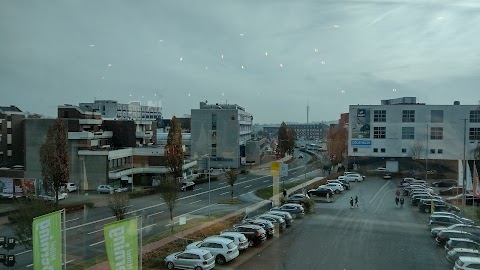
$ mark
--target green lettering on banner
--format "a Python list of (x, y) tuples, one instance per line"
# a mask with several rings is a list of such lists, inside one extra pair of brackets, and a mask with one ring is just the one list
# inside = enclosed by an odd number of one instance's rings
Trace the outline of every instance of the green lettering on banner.
[(110, 269), (115, 270), (138, 270), (138, 245), (137, 222), (136, 217), (130, 218), (105, 225), (104, 230), (105, 243)]
[(61, 216), (61, 211), (57, 211), (52, 213), (35, 218), (32, 225), (32, 233), (33, 237), (32, 241), (33, 245), (33, 270), (56, 269), (62, 269), (62, 257)]

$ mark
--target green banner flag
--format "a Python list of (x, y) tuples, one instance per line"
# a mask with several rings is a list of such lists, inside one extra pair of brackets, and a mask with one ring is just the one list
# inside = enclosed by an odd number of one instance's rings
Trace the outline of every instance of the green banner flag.
[(135, 217), (123, 220), (105, 225), (104, 230), (105, 243), (110, 269), (121, 270), (138, 270), (138, 246), (137, 221)]
[(32, 241), (33, 245), (33, 269), (49, 270), (62, 269), (62, 251), (61, 247), (62, 243), (61, 230), (61, 211), (57, 211), (52, 213), (35, 218), (32, 225), (32, 233), (33, 237)]

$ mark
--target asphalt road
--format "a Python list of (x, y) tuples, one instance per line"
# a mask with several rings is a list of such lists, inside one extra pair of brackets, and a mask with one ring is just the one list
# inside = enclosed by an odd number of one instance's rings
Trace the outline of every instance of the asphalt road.
[[(388, 181), (378, 178), (368, 178), (362, 183), (353, 183), (353, 190), (347, 191), (333, 203), (317, 203), (315, 207), (316, 213), (296, 222), (293, 227), (288, 229), (278, 237), (267, 242), (265, 246), (248, 250), (226, 266), (215, 268), (244, 270), (255, 269), (318, 269), (341, 270), (369, 270), (380, 269), (399, 270), (412, 269), (433, 270), (452, 269), (445, 258), (445, 253), (442, 247), (431, 238), (426, 222), (428, 215), (420, 212), (408, 203), (402, 208), (396, 208), (394, 201), (394, 193), (398, 180)], [(349, 204), (350, 196), (359, 195), (359, 208), (351, 209)]]
[[(244, 203), (231, 205), (221, 203), (231, 197), (231, 189), (225, 180), (210, 182), (210, 200), (208, 183), (200, 184), (192, 191), (182, 192), (174, 211), (175, 216), (186, 216), (187, 222), (195, 218), (206, 216), (211, 213), (231, 212), (249, 205), (253, 202), (261, 201), (254, 195), (254, 191), (260, 188), (272, 186), (272, 178), (268, 167), (253, 169), (248, 175), (240, 175), (234, 186), (234, 196)], [(66, 218), (67, 230), (67, 266), (105, 253), (103, 230), (104, 225), (116, 221), (107, 207), (96, 207), (85, 212), (79, 211), (67, 214)], [(131, 204), (129, 215), (134, 216), (143, 215), (143, 238), (150, 236), (170, 228), (168, 210), (159, 195), (152, 195), (130, 200)], [(306, 158), (296, 160), (289, 164), (289, 176), (282, 178), (287, 182), (320, 175), (318, 170), (305, 165), (308, 161), (308, 155), (303, 154)], [(17, 246), (10, 254), (16, 254), (17, 264), (10, 269), (32, 269), (32, 252), (25, 249), (21, 246)], [(0, 228), (2, 235), (11, 236), (13, 232), (3, 224)]]

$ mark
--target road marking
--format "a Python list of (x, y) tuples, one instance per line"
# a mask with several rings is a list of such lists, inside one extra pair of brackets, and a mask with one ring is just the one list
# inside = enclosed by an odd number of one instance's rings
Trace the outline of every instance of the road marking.
[(268, 180), (263, 181), (263, 183), (266, 183), (270, 181), (271, 180), (266, 179)]
[(221, 195), (225, 195), (229, 193), (228, 191), (226, 192), (219, 194)]
[(194, 204), (200, 202), (202, 200), (198, 200), (190, 203), (188, 204)]
[(245, 186), (244, 188), (248, 188), (252, 186), (253, 185), (247, 185), (249, 186)]
[(148, 218), (155, 215), (163, 213), (165, 211), (161, 211), (159, 212), (147, 215), (147, 219)]
[[(66, 262), (66, 264), (71, 263), (69, 262), (75, 261), (73, 259), (71, 260)], [(33, 265), (34, 264), (30, 264), (25, 267), (32, 267)], [(62, 264), (63, 266), (63, 263)]]
[(103, 229), (100, 229), (95, 231), (89, 232), (86, 234), (88, 235), (92, 234), (103, 231)]
[(102, 241), (88, 245), (90, 246), (94, 246), (105, 242), (103, 239)]
[(196, 191), (201, 190), (204, 188), (197, 188), (194, 190), (198, 190)]
[(73, 219), (65, 221), (67, 222), (71, 222), (72, 221), (79, 220), (79, 218), (75, 218)]
[(387, 181), (386, 181), (384, 185), (379, 189), (369, 202), (369, 204), (372, 204), (373, 202), (376, 198), (377, 197), (378, 197), (381, 191), (386, 188), (386, 186), (391, 182)]
[(32, 252), (32, 250), (28, 250), (15, 254), (15, 256), (17, 256), (27, 253)]
[(148, 225), (142, 228), (143, 229), (147, 229), (145, 228), (151, 227), (157, 225), (155, 222), (154, 224)]
[(270, 185), (267, 187), (272, 187), (274, 185)]

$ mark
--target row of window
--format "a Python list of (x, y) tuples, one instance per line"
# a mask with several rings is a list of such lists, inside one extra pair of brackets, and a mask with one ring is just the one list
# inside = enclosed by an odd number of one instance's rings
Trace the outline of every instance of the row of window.
[(122, 157), (124, 158), (113, 159), (109, 161), (109, 167), (112, 168), (120, 167), (129, 164), (127, 165), (132, 165), (132, 157)]
[[(430, 154), (443, 154), (443, 149), (430, 149)], [(373, 148), (373, 153), (378, 153), (380, 150), (380, 153), (386, 153), (386, 149), (384, 148)], [(403, 153), (407, 153), (407, 149), (406, 148), (402, 148), (401, 151)], [(357, 153), (358, 152), (358, 148), (353, 148), (353, 153)]]
[[(444, 110), (431, 110), (431, 120), (430, 118), (431, 123), (443, 123), (444, 115)], [(374, 110), (373, 121), (376, 122), (387, 122), (387, 115), (386, 110)], [(402, 110), (402, 122), (415, 122), (415, 110)], [(470, 110), (469, 121), (471, 123), (480, 123), (480, 110)]]
[[(430, 140), (443, 140), (443, 127), (430, 127)], [(402, 139), (411, 140), (415, 139), (415, 127), (402, 127)], [(386, 139), (386, 127), (373, 127), (373, 139)], [(469, 128), (469, 140), (471, 141), (480, 140), (480, 128)]]

